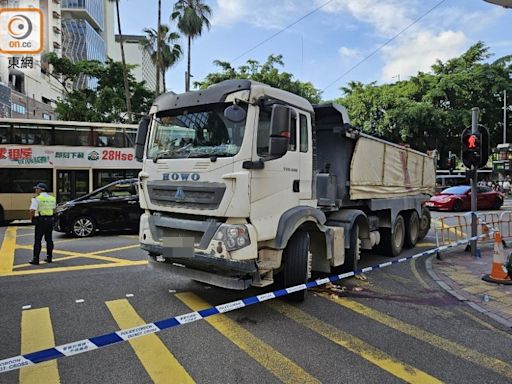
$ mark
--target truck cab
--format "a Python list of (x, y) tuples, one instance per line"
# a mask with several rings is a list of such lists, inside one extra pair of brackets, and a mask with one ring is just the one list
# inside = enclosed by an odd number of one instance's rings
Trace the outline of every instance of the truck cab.
[(379, 215), (384, 226), (391, 229), (400, 211), (416, 212), (415, 218), (419, 219), (422, 211), (421, 202), (429, 198), (424, 192), (413, 188), (403, 201), (386, 213), (385, 203), (373, 204), (380, 212), (372, 216), (372, 198), (351, 200), (349, 189), (355, 144), (360, 132), (351, 127), (345, 108), (333, 105), (313, 107), (305, 98), (257, 82), (246, 80), (227, 80), (203, 90), (179, 94), (167, 93), (156, 99), (148, 116), (141, 121), (136, 142), (136, 158), (144, 163), (140, 176), (140, 203), (143, 210), (140, 223), (140, 246), (147, 251), (152, 265), (165, 268), (199, 281), (234, 289), (270, 285), (278, 276), (286, 286), (305, 283), (312, 269), (328, 272), (337, 268), (354, 269), (357, 263), (360, 243), (367, 248), (378, 244)]

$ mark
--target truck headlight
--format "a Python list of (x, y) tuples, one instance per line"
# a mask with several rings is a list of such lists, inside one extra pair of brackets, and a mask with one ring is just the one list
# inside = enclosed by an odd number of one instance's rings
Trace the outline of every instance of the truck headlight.
[(250, 244), (250, 239), (248, 230), (245, 225), (236, 225), (222, 224), (219, 228), (214, 236), (214, 240), (224, 243), (227, 251), (232, 251), (240, 249), (245, 247)]

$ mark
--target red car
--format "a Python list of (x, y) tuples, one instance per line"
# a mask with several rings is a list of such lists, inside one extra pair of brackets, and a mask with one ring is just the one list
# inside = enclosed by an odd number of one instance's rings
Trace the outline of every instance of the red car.
[[(460, 186), (450, 187), (435, 195), (428, 201), (425, 204), (429, 209), (434, 210), (461, 211), (471, 209), (471, 187), (469, 186), (462, 185)], [(504, 196), (502, 192), (495, 191), (488, 187), (484, 186), (477, 186), (477, 209), (488, 209), (499, 210), (503, 204), (504, 200)]]

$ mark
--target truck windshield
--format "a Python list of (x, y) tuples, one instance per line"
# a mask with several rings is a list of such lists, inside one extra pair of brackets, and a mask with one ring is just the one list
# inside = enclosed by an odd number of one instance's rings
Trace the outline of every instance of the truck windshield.
[(236, 155), (239, 151), (243, 138), (245, 126), (245, 119), (238, 122), (232, 122), (224, 117), (224, 109), (232, 104), (226, 103), (218, 103), (220, 104), (204, 105), (186, 110), (164, 112), (164, 116), (158, 116), (153, 124), (152, 138), (149, 144), (148, 153), (149, 158), (159, 158), (218, 157), (228, 157)]

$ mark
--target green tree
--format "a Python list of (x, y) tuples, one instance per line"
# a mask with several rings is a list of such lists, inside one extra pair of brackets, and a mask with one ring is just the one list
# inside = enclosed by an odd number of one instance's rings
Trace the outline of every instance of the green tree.
[[(134, 105), (133, 113), (127, 114), (124, 81), (123, 66), (121, 62), (115, 62), (110, 59), (105, 63), (94, 61), (80, 61), (72, 64), (66, 57), (60, 58), (52, 52), (44, 56), (51, 66), (50, 75), (59, 80), (66, 90), (64, 97), (57, 100), (56, 105), (56, 111), (60, 119), (74, 121), (109, 122), (133, 123), (134, 115), (144, 115), (149, 109), (153, 100), (153, 92), (145, 88), (145, 82), (137, 82), (130, 71), (134, 66), (127, 66), (128, 84)], [(98, 79), (97, 89), (73, 89), (72, 84), (81, 74)]]
[(124, 43), (121, 25), (121, 19), (119, 5), (119, 0), (107, 0), (110, 2), (115, 2), (116, 7), (117, 23), (118, 27), (120, 48), (121, 52), (122, 64), (123, 82), (126, 102), (125, 101), (126, 109), (130, 121), (132, 119), (131, 116), (132, 111), (130, 93), (128, 75), (128, 70), (126, 62), (124, 47)]
[(178, 0), (174, 5), (171, 17), (172, 20), (177, 22), (178, 29), (187, 37), (187, 69), (185, 87), (186, 92), (190, 91), (191, 51), (191, 43), (193, 39), (201, 35), (204, 28), (210, 29), (210, 22), (208, 18), (212, 16), (212, 11), (210, 7), (205, 4), (203, 0)]
[[(163, 80), (164, 92), (166, 91), (166, 86), (165, 75), (166, 71), (178, 62), (182, 55), (182, 50), (181, 45), (177, 43), (180, 37), (178, 33), (170, 31), (169, 27), (166, 25), (161, 25), (159, 35), (154, 28), (145, 28), (144, 32), (146, 36), (142, 43), (143, 47), (147, 49), (151, 52), (151, 59), (157, 68), (157, 70), (161, 75)], [(155, 94), (159, 95), (159, 88), (160, 76), (157, 76), (157, 84)]]
[(344, 96), (336, 101), (347, 107), (354, 125), (362, 128), (366, 132), (378, 135), (391, 141), (407, 143), (420, 150), (437, 149), (441, 152), (441, 156), (444, 162), (449, 152), (460, 154), (460, 135), (463, 129), (471, 124), (471, 108), (476, 106), (480, 108), (481, 114), (480, 122), (489, 128), (492, 146), (500, 142), (503, 129), (501, 121), (502, 115), (502, 104), (501, 97), (503, 90), (511, 91), (512, 81), (509, 76), (512, 70), (510, 57), (504, 57), (490, 63), (488, 49), (482, 42), (478, 42), (460, 56), (443, 62), (437, 61), (432, 67), (432, 73), (419, 73), (408, 80), (392, 84), (377, 85), (373, 83), (367, 84), (352, 82), (342, 89)]
[(240, 66), (236, 69), (232, 67), (230, 63), (222, 61), (216, 60), (213, 63), (222, 70), (219, 72), (209, 73), (203, 81), (195, 82), (195, 86), (199, 87), (203, 89), (224, 80), (233, 79), (248, 79), (264, 83), (274, 87), (288, 91), (308, 99), (311, 103), (316, 104), (320, 102), (321, 98), (321, 92), (313, 86), (312, 82), (303, 82), (294, 79), (293, 74), (286, 72), (280, 72), (276, 65), (285, 66), (281, 55), (270, 55), (265, 63), (261, 64), (257, 61), (253, 60), (248, 60), (245, 64)]

